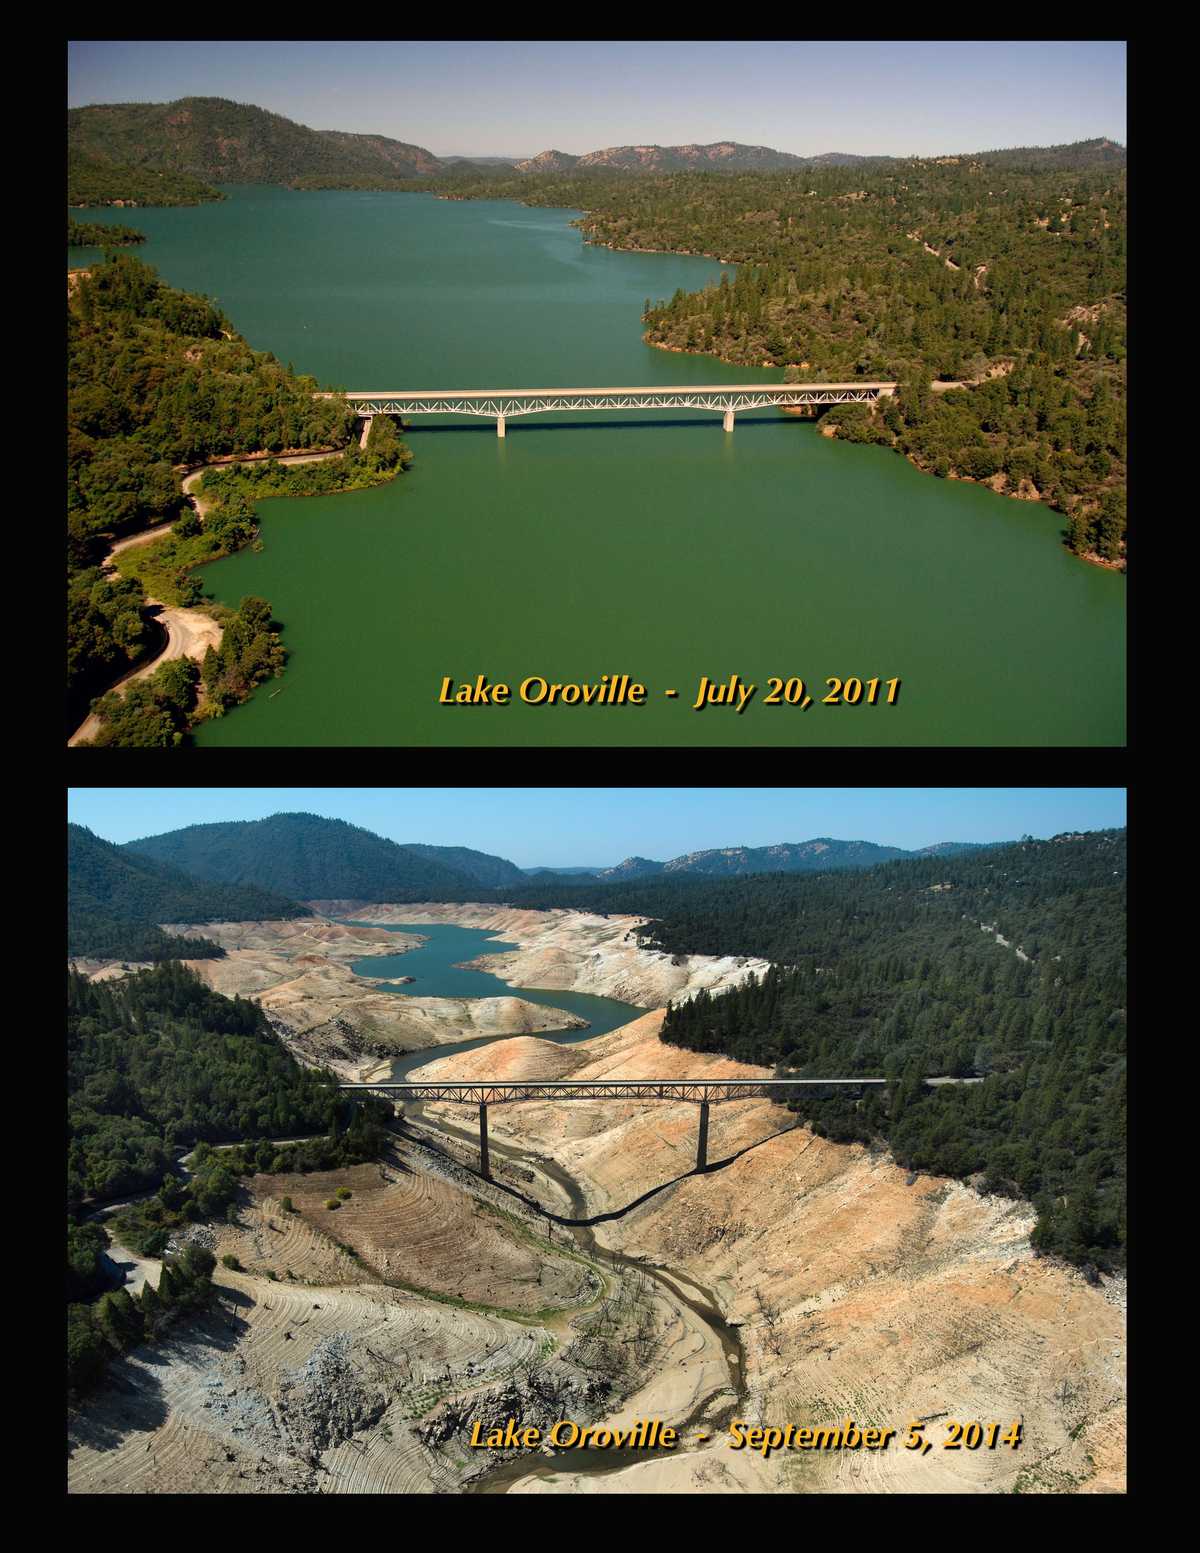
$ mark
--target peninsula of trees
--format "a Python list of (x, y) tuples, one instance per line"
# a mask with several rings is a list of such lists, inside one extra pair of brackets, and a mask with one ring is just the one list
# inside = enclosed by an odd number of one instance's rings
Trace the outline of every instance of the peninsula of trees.
[(69, 207), (114, 206), (121, 207), (195, 205), (225, 199), (220, 191), (185, 173), (150, 165), (132, 165), (93, 156), (72, 147), (69, 154), (67, 201)]
[(606, 173), (603, 168), (471, 178), (460, 172), (408, 185), (468, 198), (514, 198), (531, 205), (583, 207), (578, 224), (590, 241), (625, 250), (665, 250), (720, 258), (739, 266), (734, 278), (644, 306), (645, 339), (666, 348), (712, 354), (727, 362), (781, 368), (791, 382), (881, 379), (900, 382), (898, 397), (875, 407), (836, 407), (825, 413), (825, 427), (848, 439), (893, 447), (933, 474), (976, 480), (1008, 493), (1041, 501), (1066, 515), (1067, 542), (1075, 552), (1115, 565), (1123, 560), (1125, 519), (1125, 154), (1109, 140), (1074, 145), (921, 159), (876, 159), (781, 172)]
[(145, 234), (135, 229), (118, 224), (92, 223), (81, 223), (68, 216), (68, 246), (87, 246), (102, 247), (135, 245), (146, 241)]
[[(169, 1242), (194, 1222), (236, 1209), (241, 1176), (257, 1169), (322, 1170), (377, 1157), (390, 1108), (379, 1101), (348, 1102), (339, 1094), (333, 1073), (301, 1068), (281, 1044), (257, 1003), (211, 993), (192, 969), (169, 962), (120, 981), (96, 984), (74, 971), (68, 976), (68, 1179), (67, 1242), (68, 1388), (76, 1395), (97, 1382), (110, 1359), (144, 1341), (156, 1339), (178, 1314), (205, 1306), (210, 1301), (214, 1254), (190, 1243), (177, 1250)], [(165, 1257), (158, 1288), (148, 1283), (136, 1299), (123, 1288), (109, 1289), (105, 1233), (87, 1214), (95, 1203), (146, 1190), (155, 1195), (124, 1210), (116, 1224), (123, 1242), (145, 1255)], [(296, 1133), (318, 1133), (314, 1141), (290, 1148), (258, 1141)], [(175, 1157), (194, 1145), (187, 1182), (175, 1175)], [(210, 1147), (227, 1139), (246, 1145), (229, 1151)]]
[[(256, 536), (255, 496), (352, 489), (390, 479), (412, 459), (387, 418), (377, 417), (365, 451), (352, 439), (353, 413), (339, 400), (314, 397), (318, 382), (249, 347), (208, 299), (168, 287), (139, 259), (112, 251), (103, 263), (73, 277), (68, 292), (68, 727), (74, 728), (103, 688), (151, 651), (157, 631), (144, 605), (148, 594), (170, 606), (197, 606), (204, 595), (192, 567), (250, 543)], [(180, 743), (198, 716), (219, 715), (282, 667), (284, 654), (268, 601), (250, 598), (234, 609), (208, 606), (224, 629), (222, 644), (203, 665), (177, 658), (103, 702), (105, 729), (95, 743), (170, 745)], [(222, 456), (344, 447), (345, 455), (329, 463), (285, 468), (266, 460), (253, 475), (211, 474), (211, 508), (202, 524), (182, 493), (180, 479), (188, 468)], [(116, 574), (106, 560), (113, 541), (170, 523), (171, 531), (120, 558)]]

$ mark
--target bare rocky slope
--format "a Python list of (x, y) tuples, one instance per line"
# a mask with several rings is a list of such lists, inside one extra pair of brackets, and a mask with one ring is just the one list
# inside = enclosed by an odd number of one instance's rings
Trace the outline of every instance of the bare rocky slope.
[(203, 932), (227, 950), (224, 958), (186, 962), (217, 992), (252, 997), (268, 1012), (292, 1051), (304, 1061), (328, 1065), (354, 1079), (370, 1061), (474, 1037), (585, 1027), (585, 1021), (567, 1012), (530, 1003), (518, 997), (452, 999), (399, 996), (387, 989), (387, 981), (354, 974), (349, 964), (369, 956), (398, 954), (422, 941), (419, 934), (405, 935), (313, 918), (286, 922), (229, 923), (206, 926)]
[[(662, 1008), (670, 1001), (692, 996), (701, 990), (716, 991), (740, 984), (750, 975), (767, 970), (769, 962), (755, 958), (671, 955), (640, 947), (632, 931), (646, 919), (633, 916), (608, 916), (569, 910), (538, 911), (481, 904), (420, 903), (413, 905), (371, 904), (355, 906), (355, 915), (365, 922), (395, 924), (444, 922), (488, 930), (504, 941), (515, 941), (520, 948), (483, 957), (470, 963), (497, 975), (513, 985), (574, 991), (618, 999), (643, 1008)], [(320, 910), (332, 903), (313, 903)]]
[[(688, 1454), (655, 1457), (616, 1473), (582, 1478), (568, 1470), (529, 1476), (515, 1491), (877, 1491), (894, 1492), (1123, 1491), (1125, 1446), (1123, 1285), (1090, 1286), (1079, 1272), (1035, 1257), (1027, 1240), (1034, 1216), (1028, 1203), (981, 1195), (962, 1183), (905, 1173), (886, 1152), (829, 1143), (790, 1123), (789, 1113), (763, 1100), (714, 1106), (708, 1156), (713, 1161), (749, 1149), (727, 1167), (685, 1178), (595, 1233), (600, 1244), (684, 1272), (712, 1291), (743, 1337), (746, 1370), (740, 1416), (756, 1424), (841, 1424), (906, 1429), (910, 1419), (929, 1419), (930, 1452), (778, 1452), (769, 1459), (728, 1449), (724, 1437)], [(589, 1210), (610, 1212), (694, 1164), (697, 1108), (683, 1104), (538, 1103), (492, 1107), (491, 1133), (558, 1162), (585, 1187)], [(597, 1040), (565, 1049), (532, 1039), (441, 1059), (421, 1071), (431, 1076), (552, 1077), (724, 1076), (760, 1071), (661, 1044), (659, 1013)], [(941, 1444), (947, 1420), (1023, 1425), (1020, 1449), (945, 1450)]]

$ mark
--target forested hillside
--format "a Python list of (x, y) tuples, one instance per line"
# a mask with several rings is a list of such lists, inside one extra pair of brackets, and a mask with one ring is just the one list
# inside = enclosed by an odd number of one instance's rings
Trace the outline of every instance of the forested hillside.
[(314, 130), (261, 108), (214, 97), (190, 97), (167, 103), (135, 103), (86, 106), (68, 111), (68, 138), (73, 154), (94, 164), (143, 168), (220, 183), (286, 183), (305, 175), (348, 175), (380, 173), (403, 178), (440, 170), (444, 164), (422, 147), (376, 135)]
[(67, 246), (91, 246), (104, 247), (137, 245), (145, 241), (145, 234), (136, 229), (115, 223), (83, 223), (68, 217)]
[(199, 825), (127, 843), (124, 851), (180, 867), (197, 877), (232, 883), (254, 880), (297, 899), (358, 899), (366, 901), (393, 901), (409, 899), (469, 899), (480, 890), (467, 875), (429, 857), (342, 821), (306, 814), (278, 814), (262, 820)]
[[(1116, 1267), (1125, 1253), (1125, 832), (1102, 832), (1020, 844), (967, 857), (887, 864), (865, 873), (739, 881), (676, 899), (666, 920), (651, 927), (653, 940), (671, 951), (757, 954), (777, 962), (771, 972), (730, 993), (700, 997), (668, 1010), (662, 1039), (693, 1050), (720, 1052), (803, 1076), (882, 1076), (897, 1083), (889, 1094), (801, 1101), (793, 1107), (835, 1140), (885, 1138), (902, 1165), (960, 1177), (982, 1173), (985, 1188), (1027, 1196), (1039, 1209), (1035, 1245), (1081, 1261)], [(926, 1089), (920, 1080), (939, 1075), (983, 1078), (980, 1084)]]
[[(348, 438), (352, 417), (342, 404), (312, 398), (317, 380), (297, 376), (268, 353), (253, 351), (209, 300), (164, 286), (153, 269), (130, 255), (113, 253), (70, 286), (68, 300), (68, 727), (75, 728), (95, 695), (151, 648), (155, 632), (142, 607), (145, 591), (132, 561), (119, 579), (107, 576), (100, 565), (112, 540), (180, 517), (186, 508), (177, 467), (223, 454), (340, 444)], [(219, 554), (245, 542), (244, 513), (223, 507), (206, 526), (206, 554)], [(169, 733), (151, 742), (172, 742)]]
[(220, 191), (186, 174), (153, 166), (133, 165), (94, 156), (73, 148), (69, 151), (67, 199), (68, 207), (108, 206), (161, 206), (194, 205), (225, 199)]
[[(102, 1259), (107, 1241), (102, 1228), (84, 1220), (84, 1202), (159, 1188), (156, 1195), (126, 1211), (119, 1224), (123, 1242), (149, 1256), (165, 1256), (170, 1234), (230, 1208), (239, 1193), (239, 1176), (257, 1168), (327, 1168), (377, 1157), (388, 1107), (377, 1101), (346, 1102), (332, 1073), (301, 1068), (281, 1044), (255, 1002), (213, 994), (188, 968), (173, 962), (116, 982), (96, 984), (73, 972), (68, 977), (68, 1184), (67, 1271), (69, 1387), (77, 1392), (99, 1380), (109, 1359), (158, 1334), (177, 1316), (207, 1304), (214, 1256), (194, 1244), (166, 1257), (158, 1289), (148, 1282), (138, 1299), (117, 1288), (86, 1304), (111, 1281)], [(275, 1144), (220, 1152), (207, 1148), (207, 1141), (269, 1139), (299, 1133), (323, 1133), (314, 1143), (282, 1151)], [(175, 1154), (195, 1143), (191, 1178), (184, 1184), (172, 1174)]]
[(509, 884), (523, 884), (526, 878), (522, 870), (505, 858), (462, 847), (433, 846), (413, 843), (404, 843), (405, 850), (438, 863), (488, 887), (502, 887)]
[[(821, 837), (798, 843), (783, 843), (762, 847), (732, 846), (689, 853), (664, 862), (632, 857), (611, 868), (600, 870), (597, 875), (600, 880), (621, 882), (643, 877), (690, 874), (720, 877), (778, 872), (819, 872), (848, 868), (865, 868), (890, 859), (923, 854), (867, 841), (849, 841)], [(925, 852), (946, 855), (975, 849), (975, 843), (939, 843)]]
[(289, 919), (310, 914), (305, 906), (251, 883), (234, 885), (203, 882), (174, 867), (129, 852), (97, 836), (84, 827), (69, 824), (67, 840), (69, 932), (68, 949), (70, 956), (146, 960), (213, 958), (225, 953), (209, 940), (164, 935), (158, 923), (185, 922)]
[[(881, 379), (901, 384), (898, 398), (878, 409), (835, 407), (825, 417), (844, 437), (894, 447), (934, 474), (974, 479), (1043, 502), (1066, 515), (1070, 547), (1113, 563), (1122, 557), (1125, 503), (1125, 156), (1107, 140), (1072, 146), (807, 168), (793, 172), (605, 174), (596, 170), (445, 182), (458, 197), (515, 198), (529, 204), (586, 208), (579, 225), (590, 240), (618, 248), (706, 254), (738, 263), (738, 273), (700, 291), (645, 303), (647, 340), (745, 365), (787, 367), (789, 379), (804, 382)], [(930, 391), (934, 380), (967, 384), (944, 394)]]

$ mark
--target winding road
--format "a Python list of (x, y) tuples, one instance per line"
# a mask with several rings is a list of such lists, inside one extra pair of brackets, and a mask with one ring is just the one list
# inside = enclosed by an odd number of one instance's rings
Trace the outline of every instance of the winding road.
[[(209, 645), (219, 648), (223, 633), (222, 627), (201, 609), (170, 606), (148, 595), (145, 608), (155, 611), (154, 620), (164, 631), (166, 640), (160, 652), (144, 664), (121, 675), (100, 695), (116, 691), (137, 680), (149, 677), (165, 662), (186, 656), (202, 662)], [(344, 448), (311, 453), (276, 455), (264, 452), (237, 458), (221, 457), (191, 468), (183, 476), (182, 489), (201, 522), (205, 519), (207, 508), (196, 493), (196, 488), (207, 468), (265, 461), (275, 456), (281, 464), (302, 464), (343, 456)], [(149, 544), (172, 530), (173, 522), (168, 522), (116, 542), (108, 550), (101, 564), (102, 570), (114, 577), (120, 574), (114, 559), (126, 551)], [(97, 737), (103, 721), (91, 711), (67, 742), (69, 748)]]

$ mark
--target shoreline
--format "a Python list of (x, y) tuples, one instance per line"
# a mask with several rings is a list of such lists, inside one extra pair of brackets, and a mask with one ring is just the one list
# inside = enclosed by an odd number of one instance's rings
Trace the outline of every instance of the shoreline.
[[(191, 608), (171, 606), (146, 594), (141, 609), (161, 611), (155, 618), (167, 637), (155, 657), (125, 670), (109, 685), (91, 698), (93, 702), (137, 679), (149, 677), (169, 658), (187, 656), (202, 662), (209, 645), (219, 647), (225, 627), (201, 605)], [(175, 466), (175, 472), (182, 475), (180, 488), (202, 525), (209, 507), (193, 491), (208, 469), (273, 460), (289, 465), (314, 462), (342, 456), (353, 443), (353, 438), (342, 448), (276, 453), (260, 451), (244, 455), (223, 455), (200, 464)], [(99, 566), (108, 581), (120, 575), (113, 558), (128, 550), (144, 546), (171, 532), (177, 519), (113, 542)], [(103, 723), (91, 709), (67, 741), (68, 749), (96, 736)]]
[[(996, 486), (992, 482), (997, 476), (980, 479), (951, 470), (945, 479), (985, 486), (996, 494), (1016, 500), (1044, 505), (1040, 495), (1023, 494), (1019, 491)], [(1072, 551), (1064, 542), (1060, 542), (1062, 548), (1077, 559), (1124, 575), (1127, 571), (1127, 558), (1123, 556), (1115, 561), (1106, 560), (1094, 552), (1081, 553)], [(652, 348), (678, 354), (709, 355), (727, 365), (751, 365), (731, 361), (712, 352), (689, 352), (684, 348), (651, 339), (644, 333), (642, 337), (644, 343)], [(809, 407), (801, 406), (778, 406), (780, 413), (800, 418), (810, 418), (802, 413)], [(934, 471), (925, 467), (910, 453), (901, 454), (920, 473), (933, 475)], [(821, 434), (836, 441), (840, 428), (832, 425), (829, 429), (821, 428)], [(650, 250), (625, 249), (613, 249), (613, 251), (645, 252)], [(800, 389), (815, 385), (801, 383), (794, 385)], [(886, 451), (901, 452), (897, 447), (891, 446)], [(1060, 510), (1047, 506), (1046, 511), (1052, 512)], [(597, 245), (612, 248), (606, 243)], [(1062, 512), (1064, 519), (1070, 515)]]

